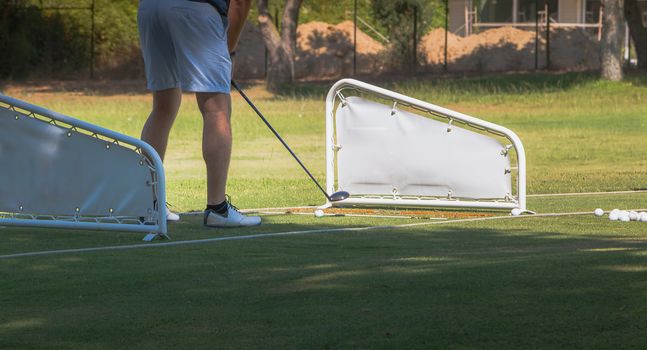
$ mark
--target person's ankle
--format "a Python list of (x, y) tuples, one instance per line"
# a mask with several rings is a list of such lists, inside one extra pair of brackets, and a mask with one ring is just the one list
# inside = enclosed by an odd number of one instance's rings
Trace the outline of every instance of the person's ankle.
[(213, 205), (207, 204), (206, 210), (211, 210), (220, 215), (225, 216), (227, 216), (226, 215), (228, 211), (228, 204), (226, 200), (218, 204)]

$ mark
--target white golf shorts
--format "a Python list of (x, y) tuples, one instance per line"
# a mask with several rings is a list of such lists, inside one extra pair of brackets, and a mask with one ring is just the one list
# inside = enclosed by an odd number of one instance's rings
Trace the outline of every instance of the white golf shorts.
[(144, 60), (148, 90), (157, 91), (172, 88), (180, 88), (184, 91), (193, 92), (210, 92), (229, 93), (232, 65), (227, 46), (227, 22), (212, 5), (202, 2), (195, 2), (187, 0), (141, 0), (138, 12), (138, 22), (141, 46)]

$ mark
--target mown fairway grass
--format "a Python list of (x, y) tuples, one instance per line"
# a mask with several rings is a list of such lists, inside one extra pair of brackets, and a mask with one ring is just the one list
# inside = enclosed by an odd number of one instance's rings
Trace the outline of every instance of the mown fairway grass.
[[(306, 234), (180, 246), (0, 259), (0, 348), (148, 349), (159, 348), (554, 348), (645, 348), (647, 321), (647, 223), (620, 223), (588, 216), (530, 217), (465, 223), (385, 228), (362, 231)], [(647, 79), (638, 75), (622, 83), (602, 83), (585, 73), (389, 83), (378, 84), (503, 125), (518, 133), (527, 149), (529, 193), (627, 190), (647, 188)], [(239, 98), (234, 98), (235, 145), (229, 192), (241, 208), (322, 204), (321, 196), (290, 157)], [(324, 180), (324, 142), (323, 95), (329, 85), (307, 84), (273, 97), (257, 86), (249, 86), (251, 97), (319, 179)], [(45, 92), (26, 86), (5, 88), (2, 92), (136, 137), (148, 112), (150, 98), (143, 93), (102, 90)], [(200, 152), (200, 119), (191, 96), (187, 95), (170, 142), (167, 163), (169, 201), (179, 211), (201, 209), (204, 204), (204, 172)], [(236, 230), (204, 230), (198, 217), (189, 217), (169, 228), (174, 241), (318, 229), (430, 223), (424, 220), (291, 216), (267, 216), (262, 227)], [(0, 230), (0, 255), (42, 250), (138, 244), (138, 234), (5, 228)], [(647, 194), (544, 198), (529, 197), (529, 208), (545, 213), (617, 208), (647, 208)]]

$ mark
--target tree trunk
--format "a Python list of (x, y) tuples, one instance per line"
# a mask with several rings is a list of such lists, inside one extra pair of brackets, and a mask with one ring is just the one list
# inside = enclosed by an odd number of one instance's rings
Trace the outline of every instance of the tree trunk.
[(624, 9), (625, 16), (628, 24), (631, 37), (634, 43), (638, 61), (638, 67), (642, 69), (647, 69), (647, 23), (643, 23), (643, 13), (645, 13), (647, 20), (647, 4), (640, 3), (636, 0), (625, 0)]
[(615, 81), (622, 80), (622, 46), (624, 34), (624, 21), (622, 7), (622, 0), (602, 0), (603, 12), (601, 51), (601, 75), (603, 79)]
[(270, 90), (276, 91), (280, 86), (290, 84), (294, 81), (295, 73), (296, 33), (299, 11), (302, 0), (286, 0), (285, 6), (282, 18), (282, 29), (280, 33), (274, 24), (268, 8), (267, 0), (257, 0), (259, 15), (258, 19), (261, 32), (268, 52), (269, 60), (267, 75), (267, 85)]

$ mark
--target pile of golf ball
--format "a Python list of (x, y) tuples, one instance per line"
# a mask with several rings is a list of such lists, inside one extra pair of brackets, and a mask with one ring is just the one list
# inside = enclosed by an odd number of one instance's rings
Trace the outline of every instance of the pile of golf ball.
[[(647, 212), (626, 211), (617, 209), (613, 209), (613, 210), (609, 212), (609, 219), (612, 221), (620, 221), (624, 222), (635, 221), (647, 222)], [(604, 215), (604, 211), (600, 208), (597, 208), (594, 212), (595, 216), (600, 216)]]

